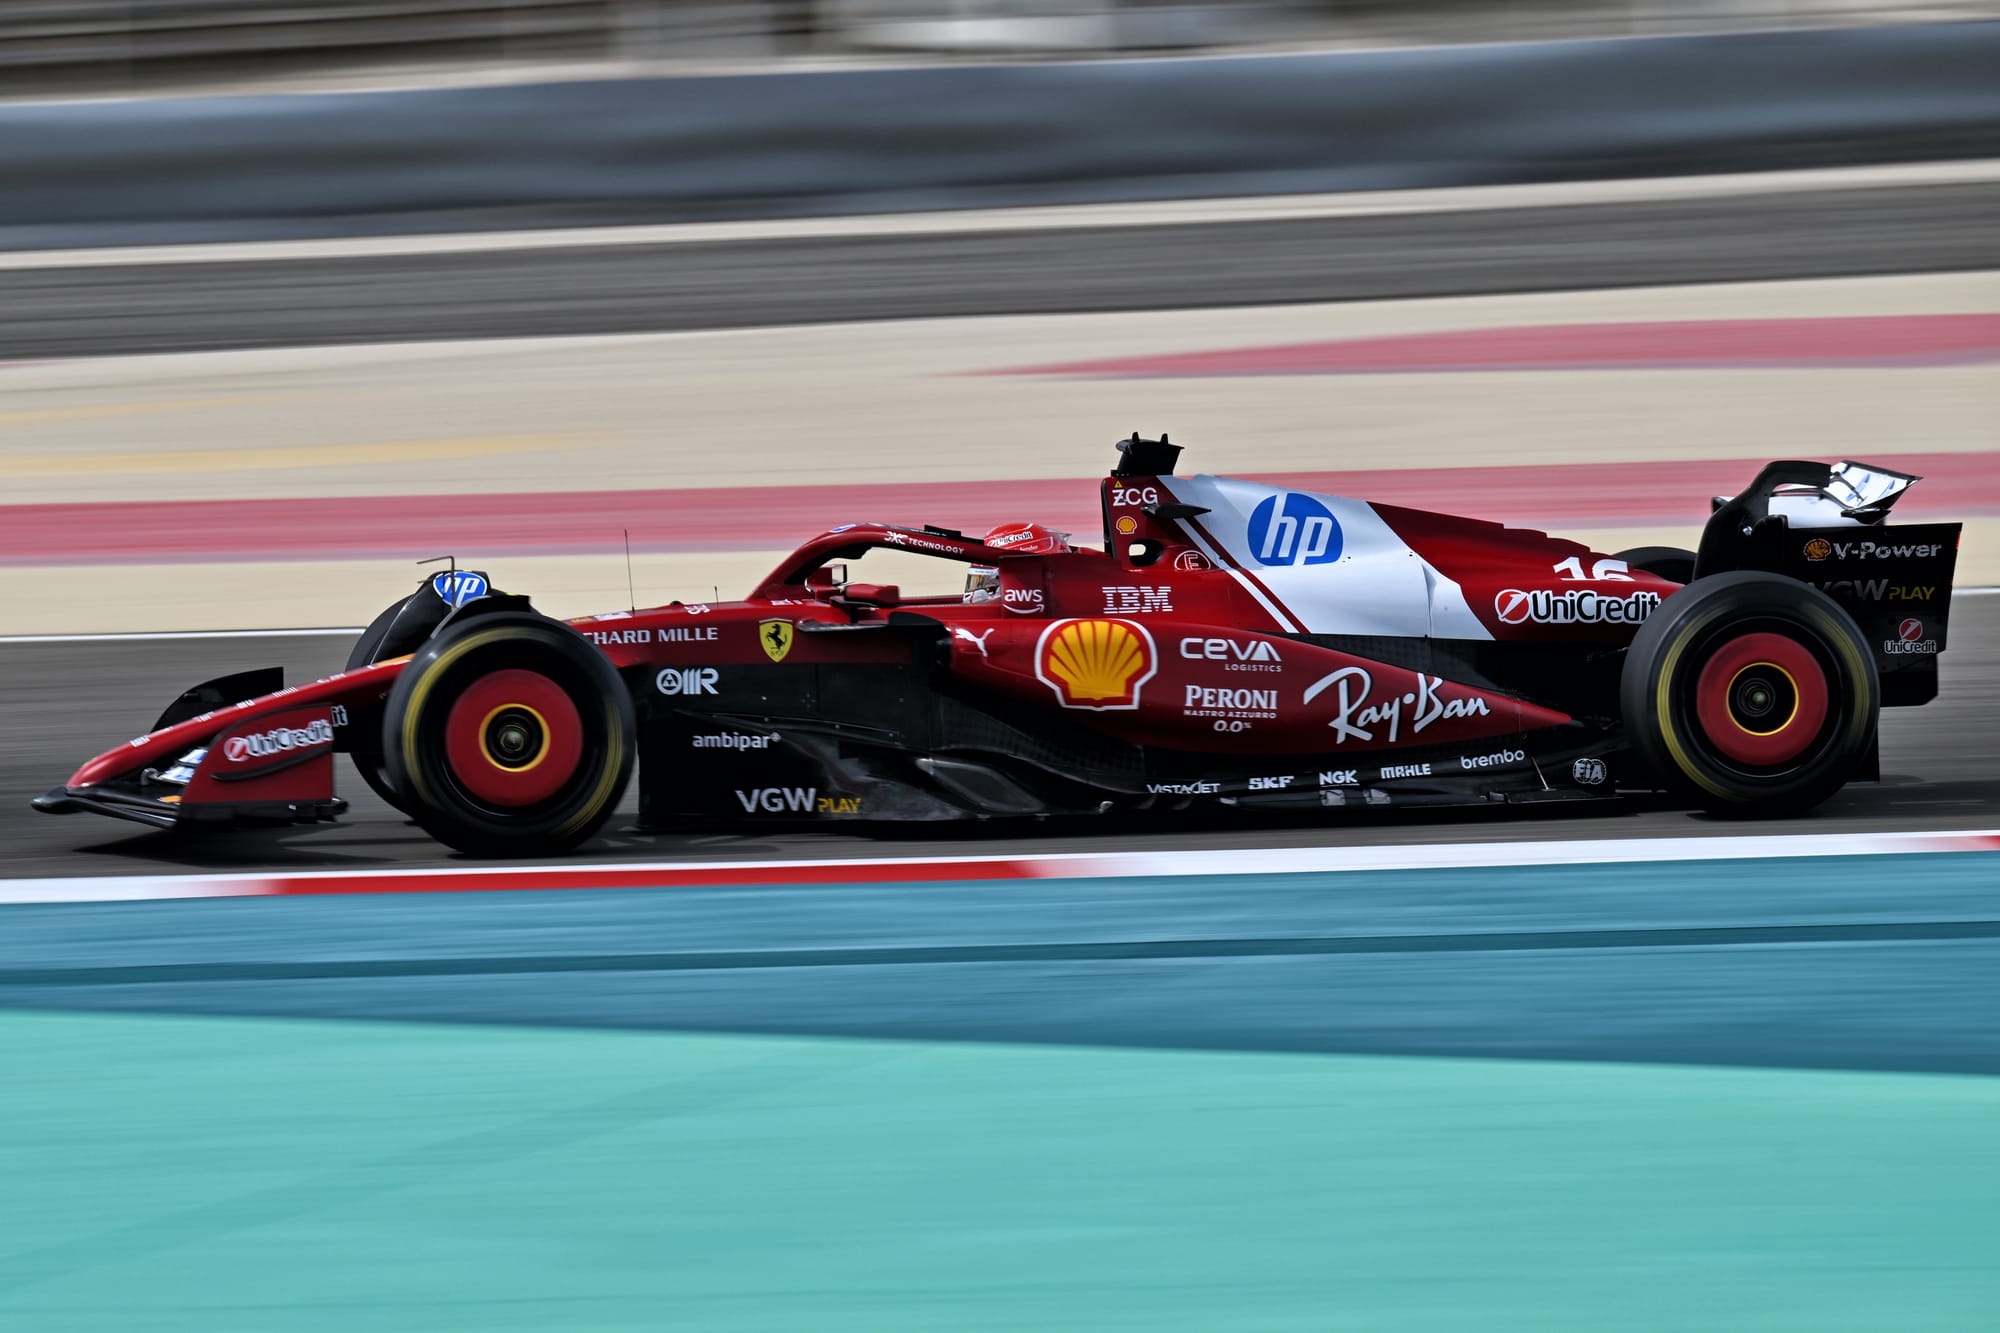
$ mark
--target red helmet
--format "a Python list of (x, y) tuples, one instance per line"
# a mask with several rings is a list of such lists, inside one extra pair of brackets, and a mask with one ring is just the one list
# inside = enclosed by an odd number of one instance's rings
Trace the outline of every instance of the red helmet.
[[(1074, 549), (1068, 541), (1069, 534), (1056, 531), (1042, 524), (1029, 522), (1003, 524), (990, 530), (982, 540), (984, 545), (1027, 554), (1048, 554), (1067, 553)], [(989, 601), (999, 595), (999, 572), (996, 566), (979, 565), (969, 569), (964, 598), (967, 602)]]
[(1004, 524), (991, 529), (983, 539), (984, 545), (1034, 554), (1068, 553), (1073, 549), (1068, 540), (1069, 534), (1058, 532), (1042, 524), (1029, 522)]

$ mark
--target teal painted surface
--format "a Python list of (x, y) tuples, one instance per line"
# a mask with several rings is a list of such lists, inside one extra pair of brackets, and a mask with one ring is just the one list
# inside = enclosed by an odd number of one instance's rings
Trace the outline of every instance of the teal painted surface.
[(2000, 1074), (2000, 853), (1223, 877), (427, 895), (28, 907), (0, 910), (0, 1007), (679, 1029), (829, 1036), (1811, 1067)]
[(16, 1330), (854, 1329), (1991, 1329), (2000, 1298), (2000, 1080), (1937, 1076), (732, 1037), (226, 1019), (0, 1014), (0, 1327)]

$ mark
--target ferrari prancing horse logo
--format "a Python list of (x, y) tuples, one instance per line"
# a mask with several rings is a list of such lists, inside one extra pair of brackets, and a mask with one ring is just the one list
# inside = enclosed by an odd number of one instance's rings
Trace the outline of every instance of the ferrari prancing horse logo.
[(795, 633), (794, 621), (781, 619), (767, 619), (759, 622), (759, 641), (768, 657), (774, 662), (782, 662), (788, 654), (793, 644)]

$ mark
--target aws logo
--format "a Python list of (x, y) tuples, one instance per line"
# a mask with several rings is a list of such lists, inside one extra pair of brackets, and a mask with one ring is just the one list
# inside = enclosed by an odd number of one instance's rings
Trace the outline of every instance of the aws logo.
[(1063, 620), (1052, 625), (1041, 635), (1036, 652), (1036, 677), (1054, 691), (1061, 707), (1097, 711), (1136, 710), (1143, 685), (1158, 672), (1158, 653), (1152, 637), (1144, 627), (1126, 620)]

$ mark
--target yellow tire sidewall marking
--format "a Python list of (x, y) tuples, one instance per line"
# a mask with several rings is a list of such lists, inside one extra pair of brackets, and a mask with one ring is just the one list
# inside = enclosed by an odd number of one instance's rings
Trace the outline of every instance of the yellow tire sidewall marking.
[(1764, 661), (1746, 664), (1731, 679), (1729, 688), (1732, 693), (1735, 683), (1746, 672), (1759, 667), (1765, 667), (1777, 672), (1785, 678), (1794, 690), (1794, 699), (1791, 711), (1785, 720), (1774, 727), (1763, 731), (1757, 731), (1745, 726), (1732, 715), (1731, 722), (1747, 735), (1762, 737), (1774, 735), (1782, 731), (1796, 719), (1800, 710), (1800, 701), (1797, 681), (1785, 667), (1775, 662)]
[[(525, 773), (533, 770), (544, 760), (548, 751), (547, 739), (549, 730), (546, 720), (536, 709), (521, 703), (507, 703), (495, 707), (486, 714), (480, 725), (482, 757), (486, 758), (490, 765), (501, 771), (513, 774)], [(535, 719), (542, 731), (544, 743), (531, 761), (518, 767), (512, 767), (499, 763), (487, 749), (484, 743), (484, 737), (494, 718), (510, 708), (526, 712)]]
[(1675, 766), (1683, 776), (1711, 794), (1726, 799), (1741, 799), (1709, 779), (1693, 761), (1675, 725), (1672, 707), (1673, 684), (1676, 678), (1676, 669), (1689, 641), (1717, 617), (1715, 612), (1682, 626), (1663, 658), (1655, 683), (1655, 717), (1657, 728)]

